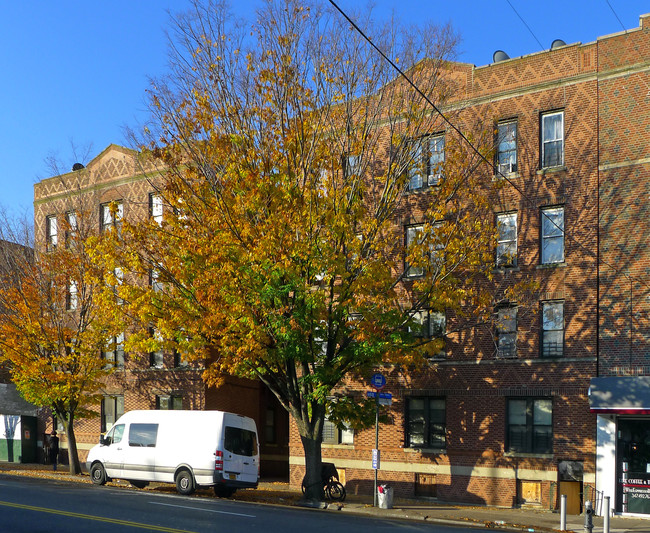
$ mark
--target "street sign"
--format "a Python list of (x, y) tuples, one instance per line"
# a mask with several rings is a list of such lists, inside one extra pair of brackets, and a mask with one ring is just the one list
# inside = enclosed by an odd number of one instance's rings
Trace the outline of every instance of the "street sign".
[(371, 384), (375, 389), (380, 390), (385, 387), (386, 383), (386, 379), (385, 378), (382, 374), (378, 373), (377, 373), (372, 376), (371, 380)]
[(392, 395), (393, 394), (389, 393), (370, 391), (366, 392), (368, 398), (372, 398), (373, 399), (378, 398), (378, 403), (381, 405), (388, 405), (388, 406), (392, 405)]
[(372, 449), (372, 467), (375, 471), (380, 469), (380, 450), (378, 449)]

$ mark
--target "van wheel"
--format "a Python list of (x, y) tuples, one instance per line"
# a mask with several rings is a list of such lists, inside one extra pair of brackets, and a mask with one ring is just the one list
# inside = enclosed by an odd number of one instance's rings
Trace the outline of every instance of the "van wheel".
[(136, 488), (141, 489), (143, 489), (149, 485), (149, 481), (135, 480), (128, 480), (129, 483)]
[(101, 463), (96, 463), (91, 466), (90, 475), (93, 483), (97, 485), (105, 485), (107, 481), (106, 471)]
[(177, 490), (180, 494), (184, 495), (188, 495), (192, 494), (195, 490), (195, 486), (192, 474), (187, 470), (182, 470), (177, 473), (175, 481)]
[(221, 485), (214, 485), (214, 491), (216, 496), (222, 498), (226, 498), (230, 497), (235, 493), (236, 489), (237, 488), (228, 487)]

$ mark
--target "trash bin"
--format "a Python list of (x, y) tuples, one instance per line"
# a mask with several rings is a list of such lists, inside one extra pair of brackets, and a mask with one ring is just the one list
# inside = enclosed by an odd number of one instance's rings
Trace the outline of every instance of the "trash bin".
[(379, 508), (384, 509), (392, 509), (393, 505), (393, 488), (386, 485), (379, 485), (377, 489), (378, 491), (378, 502)]

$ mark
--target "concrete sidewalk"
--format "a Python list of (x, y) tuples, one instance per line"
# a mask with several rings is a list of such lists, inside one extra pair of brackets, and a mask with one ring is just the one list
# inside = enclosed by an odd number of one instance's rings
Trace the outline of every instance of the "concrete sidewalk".
[[(373, 507), (372, 495), (348, 495), (344, 503), (329, 503), (323, 512), (339, 512), (361, 514), (390, 519), (400, 519), (424, 521), (452, 525), (472, 526), (532, 532), (555, 532), (560, 530), (560, 513), (539, 509), (517, 509), (449, 504), (431, 501), (395, 498), (392, 509), (381, 509)], [(288, 483), (283, 482), (263, 481), (257, 490), (240, 490), (235, 493), (232, 500), (277, 505), (299, 506), (302, 494), (298, 491), (290, 488)], [(25, 476), (71, 482), (92, 484), (89, 477), (84, 474), (77, 476), (70, 475), (65, 466), (54, 473), (51, 466), (35, 464), (0, 463), (0, 475)], [(615, 516), (610, 518), (610, 533), (640, 532), (650, 533), (650, 519)], [(584, 532), (584, 516), (567, 515), (567, 531), (578, 533)], [(159, 492), (175, 492), (173, 485), (153, 483), (144, 490)], [(595, 517), (593, 533), (601, 533), (603, 529), (603, 517)], [(197, 497), (215, 497), (210, 489), (197, 490)], [(121, 480), (110, 484), (129, 489), (129, 483)]]

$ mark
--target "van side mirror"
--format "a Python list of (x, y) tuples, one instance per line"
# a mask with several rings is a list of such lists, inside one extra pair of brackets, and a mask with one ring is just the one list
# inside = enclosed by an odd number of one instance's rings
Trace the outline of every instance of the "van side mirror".
[(99, 440), (99, 444), (105, 446), (111, 445), (110, 444), (110, 437), (105, 437), (104, 435), (100, 435)]

